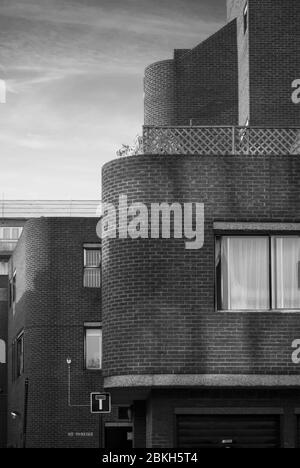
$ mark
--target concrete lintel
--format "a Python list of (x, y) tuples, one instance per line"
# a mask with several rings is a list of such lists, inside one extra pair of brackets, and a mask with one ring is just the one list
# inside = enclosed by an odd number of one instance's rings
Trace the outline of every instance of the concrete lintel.
[(214, 230), (221, 231), (291, 231), (300, 231), (300, 223), (277, 223), (271, 222), (267, 223), (263, 222), (214, 222), (213, 226)]

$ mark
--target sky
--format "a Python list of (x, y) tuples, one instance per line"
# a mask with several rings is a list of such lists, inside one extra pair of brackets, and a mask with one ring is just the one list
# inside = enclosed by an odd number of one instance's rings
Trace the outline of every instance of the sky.
[(6, 103), (0, 104), (0, 196), (9, 199), (101, 199), (101, 168), (104, 163), (117, 157), (115, 152), (124, 144), (132, 144), (137, 134), (141, 134), (143, 122), (143, 76), (145, 67), (153, 62), (172, 57), (174, 48), (188, 48), (193, 47), (220, 28), (225, 22), (226, 0), (0, 0), (0, 79), (6, 82)]

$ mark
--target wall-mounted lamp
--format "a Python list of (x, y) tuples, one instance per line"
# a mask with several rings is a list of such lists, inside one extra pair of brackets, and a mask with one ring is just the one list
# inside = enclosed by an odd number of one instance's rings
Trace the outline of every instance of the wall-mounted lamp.
[(19, 416), (20, 418), (20, 413), (16, 412), (17, 411), (12, 411), (10, 414), (13, 420), (14, 418), (14, 420), (17, 419)]

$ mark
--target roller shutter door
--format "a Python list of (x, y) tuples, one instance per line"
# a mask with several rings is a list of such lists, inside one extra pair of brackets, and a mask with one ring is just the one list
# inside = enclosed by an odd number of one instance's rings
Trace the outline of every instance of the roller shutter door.
[(177, 444), (179, 448), (276, 448), (280, 448), (280, 416), (274, 415), (177, 415)]

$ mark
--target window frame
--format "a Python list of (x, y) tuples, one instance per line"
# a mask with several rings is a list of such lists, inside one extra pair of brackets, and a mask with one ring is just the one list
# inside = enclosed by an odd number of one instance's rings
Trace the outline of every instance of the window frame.
[[(273, 286), (274, 282), (273, 253), (273, 245), (272, 239), (283, 237), (288, 238), (294, 238), (298, 237), (300, 240), (300, 232), (298, 231), (291, 232), (283, 231), (265, 232), (251, 231), (247, 232), (241, 231), (224, 231), (224, 232), (215, 232), (214, 252), (215, 270), (214, 276), (215, 280), (215, 311), (219, 313), (268, 313), (266, 314), (275, 313), (300, 313), (300, 307), (295, 309), (287, 308), (273, 308), (274, 298), (274, 293)], [(261, 237), (268, 238), (269, 252), (268, 251), (269, 259), (269, 297), (270, 309), (222, 309), (221, 304), (221, 299), (219, 290), (220, 284), (220, 280), (218, 276), (216, 261), (217, 245), (218, 239), (219, 241), (224, 237)]]
[[(20, 378), (25, 372), (25, 332), (23, 329), (16, 337), (13, 341), (12, 344), (12, 381), (14, 382)], [(19, 353), (19, 349), (21, 349), (23, 353)], [(18, 347), (21, 342), (21, 348)], [(21, 356), (22, 358), (22, 363), (21, 360)]]
[(16, 289), (17, 283), (17, 271), (18, 270), (14, 269), (12, 274), (9, 280), (9, 294), (8, 303), (9, 309), (11, 309), (13, 313), (13, 317), (15, 314), (15, 309), (17, 294), (17, 287)]
[[(83, 266), (82, 283), (82, 287), (85, 289), (100, 289), (102, 285), (102, 244), (100, 243), (87, 243), (83, 244)], [(85, 283), (85, 272), (88, 270), (99, 270), (100, 278), (100, 286), (86, 286)], [(99, 250), (100, 252), (100, 265), (98, 266), (87, 266), (86, 263), (86, 252), (90, 250)]]
[[(84, 336), (84, 345), (83, 362), (83, 366), (84, 370), (92, 372), (102, 372), (103, 364), (103, 334), (102, 323), (100, 322), (98, 323), (88, 323), (84, 324), (83, 334)], [(89, 330), (100, 330), (101, 332), (101, 346), (100, 353), (101, 351), (100, 360), (100, 367), (98, 368), (91, 368), (87, 367), (87, 331)]]
[(248, 31), (249, 25), (249, 7), (248, 0), (247, 1), (245, 4), (243, 11), (243, 29), (244, 35), (246, 35)]

